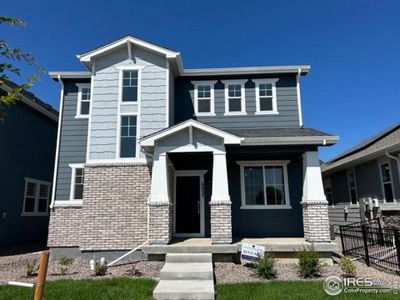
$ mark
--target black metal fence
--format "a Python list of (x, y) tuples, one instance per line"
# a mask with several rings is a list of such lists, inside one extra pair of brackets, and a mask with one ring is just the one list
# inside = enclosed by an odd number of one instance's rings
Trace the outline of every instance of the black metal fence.
[(379, 219), (368, 220), (368, 221), (353, 223), (348, 225), (340, 226), (340, 233), (343, 250), (343, 254), (347, 256), (359, 259), (364, 259), (368, 266), (376, 266), (398, 274), (400, 274), (400, 233), (399, 229), (383, 227)]

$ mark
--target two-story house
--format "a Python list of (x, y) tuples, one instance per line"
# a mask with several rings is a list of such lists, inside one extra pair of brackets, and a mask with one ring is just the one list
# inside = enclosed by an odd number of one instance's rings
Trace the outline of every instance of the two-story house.
[(327, 204), (323, 188), (318, 156), (318, 147), (333, 145), (339, 138), (314, 129), (303, 127), (300, 94), (300, 77), (308, 73), (310, 66), (291, 66), (187, 69), (183, 67), (180, 53), (133, 37), (129, 36), (79, 55), (78, 59), (89, 70), (84, 72), (50, 72), (51, 77), (61, 83), (60, 126), (58, 136), (57, 157), (48, 244), (54, 254), (69, 250), (81, 255), (97, 253), (118, 255), (145, 243), (152, 245), (167, 245), (176, 237), (208, 238), (214, 244), (230, 244), (238, 238), (272, 238), (289, 237), (312, 243), (330, 244)]

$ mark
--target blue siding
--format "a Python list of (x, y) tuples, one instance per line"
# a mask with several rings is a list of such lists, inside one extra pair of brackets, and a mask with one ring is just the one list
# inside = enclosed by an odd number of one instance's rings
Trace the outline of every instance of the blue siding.
[[(297, 99), (296, 78), (294, 75), (277, 75), (259, 76), (237, 77), (208, 77), (204, 78), (192, 77), (178, 77), (175, 81), (175, 122), (179, 123), (188, 119), (194, 118), (200, 121), (222, 129), (237, 128), (254, 128), (277, 127), (299, 127), (299, 115)], [(269, 78), (267, 77), (279, 78), (276, 84), (277, 90), (277, 103), (279, 115), (255, 115), (256, 109), (255, 83), (250, 79)], [(224, 116), (225, 110), (225, 101), (224, 84), (220, 81), (230, 79), (245, 79), (249, 80), (245, 84), (245, 89), (246, 109), (247, 115), (241, 116)], [(215, 110), (216, 116), (206, 117), (195, 117), (193, 104), (194, 100), (194, 87), (191, 81), (200, 81), (203, 80), (218, 80), (214, 87), (215, 91)]]
[(61, 124), (61, 134), (59, 150), (59, 158), (55, 200), (70, 200), (71, 170), (68, 164), (77, 163), (86, 163), (86, 157), (87, 134), (88, 126), (88, 119), (75, 119), (77, 107), (78, 89), (77, 83), (90, 82), (88, 81), (79, 81), (65, 80), (64, 85), (64, 97), (63, 112)]
[(0, 123), (0, 137), (2, 145), (0, 148), (0, 217), (3, 212), (6, 212), (6, 219), (0, 219), (0, 245), (5, 244), (30, 241), (46, 240), (49, 216), (35, 216), (33, 217), (21, 216), (24, 200), (25, 177), (33, 178), (45, 181), (52, 182), (56, 144), (57, 128), (57, 123), (22, 102), (19, 102), (7, 109), (7, 117), (4, 123)]

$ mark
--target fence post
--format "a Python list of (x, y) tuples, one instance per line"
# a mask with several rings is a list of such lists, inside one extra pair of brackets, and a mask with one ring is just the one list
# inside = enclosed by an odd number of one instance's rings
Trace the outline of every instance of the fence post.
[(367, 231), (366, 226), (365, 224), (361, 224), (363, 225), (361, 226), (363, 239), (365, 252), (365, 258), (367, 266), (370, 266), (369, 252), (368, 248)]
[(397, 255), (397, 263), (400, 271), (400, 231), (399, 229), (395, 229), (394, 232), (394, 236), (396, 249)]
[(40, 258), (39, 270), (37, 279), (36, 284), (35, 292), (34, 296), (34, 300), (42, 300), (44, 292), (44, 287), (46, 279), (48, 264), (49, 256), (49, 252), (47, 251), (43, 251)]
[(379, 237), (378, 242), (380, 245), (384, 245), (384, 239), (382, 227), (381, 223), (380, 218), (375, 219), (377, 220), (378, 226), (378, 231)]
[(343, 235), (342, 226), (340, 225), (339, 227), (340, 231), (341, 243), (342, 251), (343, 255), (347, 255), (346, 254), (345, 248)]

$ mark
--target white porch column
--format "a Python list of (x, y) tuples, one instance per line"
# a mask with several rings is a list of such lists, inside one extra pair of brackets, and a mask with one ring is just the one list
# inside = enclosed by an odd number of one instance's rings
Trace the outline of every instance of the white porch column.
[(318, 151), (311, 151), (303, 153), (303, 161), (304, 175), (302, 203), (303, 209), (304, 236), (307, 242), (330, 242), (329, 222), (328, 213), (328, 203), (325, 196), (323, 186)]
[(167, 153), (155, 154), (153, 160), (151, 190), (148, 202), (149, 208), (149, 244), (167, 244), (171, 241), (172, 227), (171, 212), (172, 208), (169, 197), (168, 172), (167, 157)]
[(230, 244), (232, 240), (231, 205), (228, 183), (228, 177), (226, 159), (226, 153), (221, 151), (213, 151), (213, 165), (212, 188), (212, 194), (210, 203), (211, 215), (211, 237), (213, 244)]

